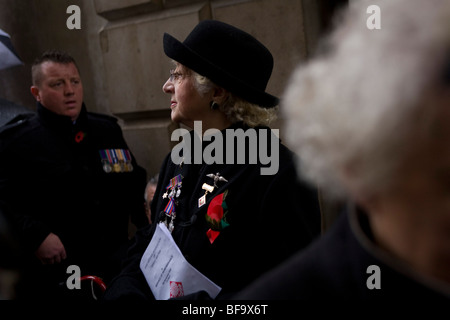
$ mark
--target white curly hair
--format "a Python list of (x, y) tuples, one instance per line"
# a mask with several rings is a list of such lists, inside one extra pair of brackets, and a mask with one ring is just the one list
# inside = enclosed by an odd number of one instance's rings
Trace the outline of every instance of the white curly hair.
[[(394, 183), (396, 170), (405, 159), (406, 151), (413, 145), (412, 136), (434, 121), (421, 121), (433, 117), (433, 107), (424, 108), (424, 97), (429, 88), (443, 83), (443, 68), (450, 66), (450, 0), (374, 0), (369, 2), (363, 1), (353, 1), (337, 22), (336, 28), (326, 40), (326, 51), (295, 70), (284, 93), (280, 109), (285, 120), (287, 141), (291, 148), (297, 153), (300, 174), (332, 196), (344, 198), (355, 192), (372, 194), (388, 188)], [(381, 30), (370, 30), (366, 25), (368, 5), (378, 5), (381, 10)]]

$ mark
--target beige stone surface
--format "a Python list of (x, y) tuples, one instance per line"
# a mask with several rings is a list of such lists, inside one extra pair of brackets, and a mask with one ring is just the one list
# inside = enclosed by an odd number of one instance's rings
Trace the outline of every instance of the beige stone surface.
[(110, 20), (120, 19), (131, 16), (138, 15), (162, 9), (161, 0), (94, 0), (95, 9), (98, 14)]
[(167, 109), (170, 105), (167, 95), (163, 93), (162, 87), (169, 75), (169, 70), (173, 67), (170, 59), (164, 54), (162, 42), (164, 32), (169, 32), (176, 37), (184, 39), (192, 28), (201, 20), (206, 5), (202, 4), (179, 8), (161, 12), (157, 14), (145, 16), (109, 25), (100, 32), (100, 38), (104, 63), (107, 67), (105, 69), (105, 81), (112, 112), (117, 115), (128, 113), (150, 110)]

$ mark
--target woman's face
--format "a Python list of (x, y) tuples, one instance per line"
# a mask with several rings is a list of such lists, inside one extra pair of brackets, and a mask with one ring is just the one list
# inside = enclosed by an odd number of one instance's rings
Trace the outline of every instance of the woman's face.
[(213, 95), (208, 93), (202, 96), (195, 87), (193, 75), (184, 67), (177, 62), (175, 70), (171, 70), (171, 75), (163, 86), (163, 91), (171, 96), (170, 104), (172, 121), (183, 124), (191, 128), (194, 126), (194, 121), (203, 121), (207, 120), (210, 113), (210, 109), (209, 105)]

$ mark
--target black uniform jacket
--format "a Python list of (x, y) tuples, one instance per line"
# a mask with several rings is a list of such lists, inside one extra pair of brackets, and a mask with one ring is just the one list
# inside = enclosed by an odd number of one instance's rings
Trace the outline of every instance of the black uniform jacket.
[[(292, 254), (310, 243), (320, 232), (320, 216), (317, 192), (297, 179), (293, 153), (280, 143), (279, 139), (274, 137), (279, 148), (279, 171), (273, 175), (261, 175), (262, 163), (252, 164), (248, 160), (243, 164), (232, 163), (224, 161), (224, 164), (212, 163), (190, 164), (186, 161), (180, 165), (174, 164), (170, 154), (166, 157), (159, 175), (159, 183), (152, 203), (153, 225), (141, 231), (136, 237), (136, 243), (129, 251), (129, 259), (122, 272), (107, 289), (105, 299), (120, 299), (153, 298), (139, 265), (142, 255), (151, 239), (158, 221), (165, 221), (166, 217), (164, 211), (169, 201), (165, 194), (172, 178), (183, 175), (181, 191), (175, 207), (176, 215), (172, 236), (187, 260), (204, 275), (223, 289), (217, 298), (225, 298), (232, 292), (238, 291), (265, 272), (280, 263)], [(225, 196), (223, 207), (226, 223), (214, 241), (209, 241), (208, 232), (213, 227), (206, 217), (208, 210), (215, 211), (210, 207), (212, 199)], [(217, 182), (217, 188), (206, 195), (206, 203), (199, 207), (199, 200), (205, 193), (204, 184), (214, 185), (213, 179), (207, 175), (217, 173), (226, 180)], [(270, 128), (256, 128), (258, 142), (264, 133), (270, 145)], [(228, 129), (248, 129), (241, 122)], [(209, 145), (203, 141), (203, 151)]]
[[(234, 297), (234, 299), (263, 300), (288, 300), (295, 299), (328, 304), (333, 302), (345, 300), (349, 302), (362, 301), (370, 301), (383, 302), (395, 308), (404, 308), (403, 303), (407, 303), (407, 307), (403, 311), (413, 310), (418, 307), (443, 305), (448, 307), (450, 300), (450, 288), (441, 283), (423, 277), (402, 262), (378, 247), (373, 240), (368, 219), (365, 213), (351, 209), (347, 212), (344, 212), (327, 232), (306, 249), (301, 251), (283, 264), (265, 275)], [(377, 303), (370, 306), (377, 308), (386, 305)], [(356, 306), (353, 302), (352, 308)]]
[(68, 259), (66, 264), (77, 264), (81, 269), (82, 274), (92, 273), (105, 278), (118, 265), (112, 261), (120, 248), (128, 243), (128, 221), (131, 213), (133, 222), (141, 227), (148, 224), (143, 209), (143, 196), (146, 180), (145, 170), (139, 167), (131, 153), (131, 165), (123, 172), (105, 172), (100, 150), (129, 150), (116, 119), (111, 117), (87, 112), (84, 106), (79, 117), (74, 124), (69, 117), (58, 115), (38, 104), (36, 115), (16, 121), (1, 128), (0, 135), (0, 199), (9, 205), (17, 221), (21, 240), (33, 268), (40, 265), (33, 253), (50, 233), (58, 235), (66, 249)]

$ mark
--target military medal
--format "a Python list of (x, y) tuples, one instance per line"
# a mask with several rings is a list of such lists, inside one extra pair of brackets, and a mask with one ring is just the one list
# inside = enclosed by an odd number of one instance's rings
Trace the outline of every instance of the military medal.
[(117, 173), (121, 172), (121, 168), (119, 163), (117, 155), (114, 149), (111, 149), (106, 151), (108, 152), (106, 153), (110, 154), (113, 162), (112, 165), (113, 171)]
[(132, 160), (131, 154), (129, 150), (122, 150), (124, 153), (125, 164), (127, 169), (127, 172), (131, 172), (133, 171)]
[(214, 190), (214, 186), (212, 186), (206, 183), (205, 182), (202, 186), (202, 189), (206, 191), (205, 192), (203, 196), (198, 199), (198, 207), (199, 207), (203, 206), (206, 202), (206, 196), (208, 193), (212, 193)]
[(99, 150), (100, 158), (101, 156), (102, 166), (104, 172), (109, 173), (114, 172), (118, 173), (123, 172), (133, 172), (132, 159), (131, 154), (129, 150), (121, 149), (105, 149), (103, 150)]
[(227, 182), (229, 181), (224, 178), (225, 177), (220, 176), (220, 173), (215, 173), (217, 174), (207, 174), (207, 177), (212, 178), (214, 182), (214, 187), (218, 188), (217, 183), (220, 182)]
[(169, 198), (169, 201), (164, 210), (166, 217), (164, 222), (169, 231), (172, 232), (174, 228), (174, 223), (176, 216), (175, 206), (176, 204), (176, 198), (180, 197), (183, 176), (180, 174), (170, 179), (169, 183), (166, 188), (166, 192), (162, 195), (163, 199)]
[(208, 193), (212, 193), (216, 187), (217, 189), (218, 187), (217, 183), (220, 182), (229, 182), (224, 177), (220, 176), (220, 172), (215, 174), (207, 174), (206, 176), (213, 179), (214, 185), (214, 186), (208, 185), (210, 184), (205, 183), (202, 185), (202, 189), (206, 191), (205, 192), (204, 195), (199, 198), (198, 201), (198, 206), (199, 208), (205, 204), (206, 202), (206, 197)]
[(198, 206), (199, 208), (205, 204), (206, 202), (206, 192), (203, 196), (198, 199)]
[(126, 172), (128, 171), (125, 165), (125, 161), (123, 151), (122, 149), (116, 149), (115, 152), (117, 156), (119, 165), (120, 167), (120, 171), (122, 172)]
[(214, 188), (213, 186), (209, 185), (206, 183), (205, 182), (202, 186), (202, 189), (205, 190), (210, 193), (213, 192)]
[(106, 173), (110, 173), (112, 171), (112, 167), (111, 166), (108, 162), (104, 162), (103, 165), (103, 169)]
[(165, 224), (169, 231), (172, 233), (172, 232), (174, 228), (174, 221), (176, 217), (175, 206), (175, 200), (172, 198), (170, 198), (168, 203), (165, 208), (164, 211), (167, 217), (168, 218), (170, 218), (170, 222), (168, 223), (167, 221), (168, 219), (166, 219)]
[(100, 155), (102, 163), (103, 164), (102, 167), (104, 171), (104, 172), (109, 173), (112, 171), (112, 165), (111, 167), (112, 161), (112, 160), (107, 152), (107, 150), (99, 150)]

